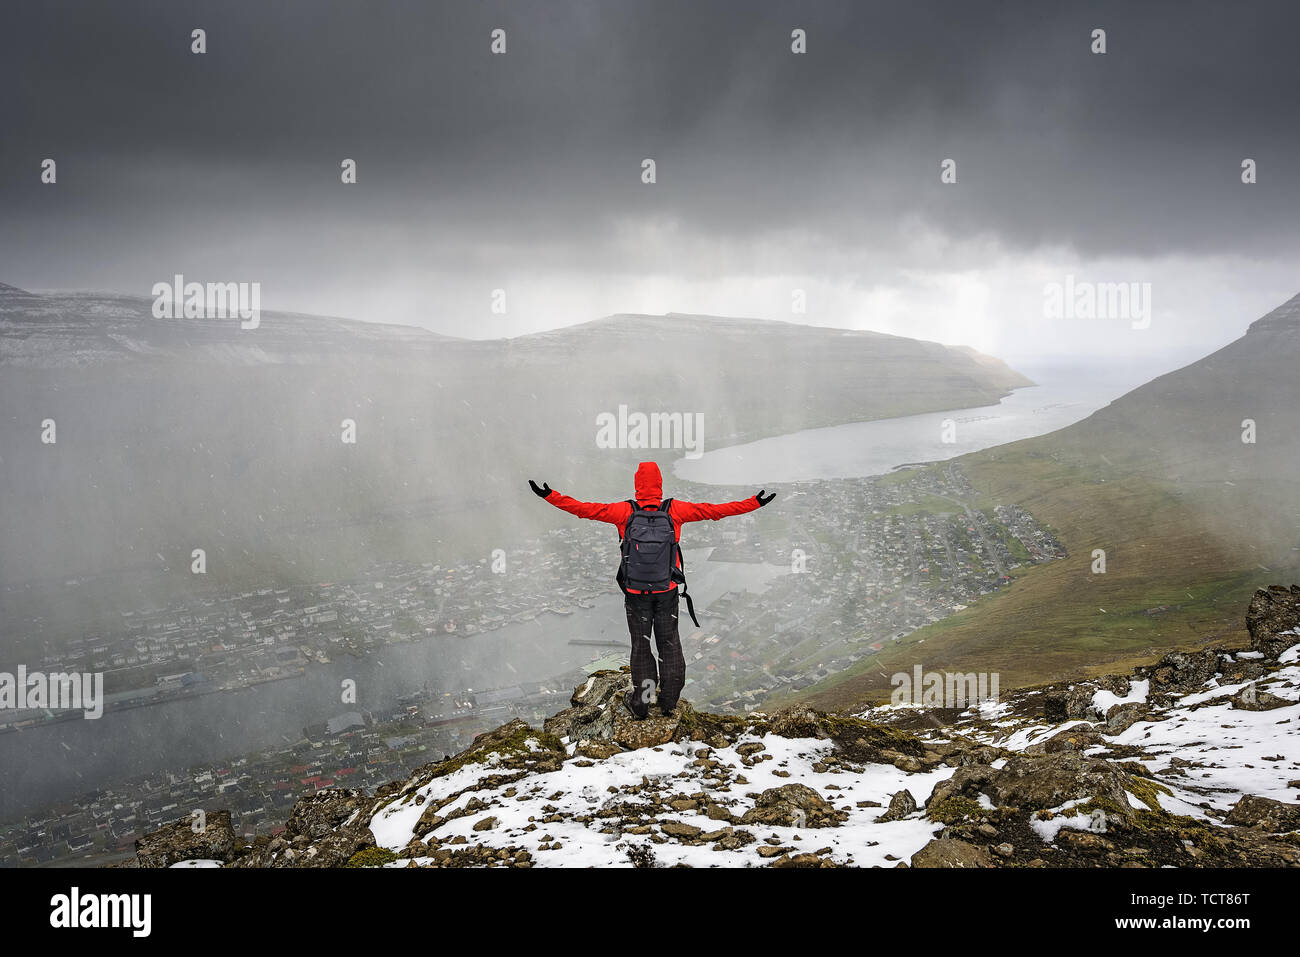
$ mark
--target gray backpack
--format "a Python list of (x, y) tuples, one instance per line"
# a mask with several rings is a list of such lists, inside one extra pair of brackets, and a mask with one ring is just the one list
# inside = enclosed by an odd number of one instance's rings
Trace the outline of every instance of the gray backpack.
[(680, 548), (675, 538), (673, 524), (668, 512), (673, 499), (665, 499), (658, 509), (642, 509), (635, 500), (627, 500), (633, 511), (626, 525), (620, 543), (621, 559), (616, 579), (622, 591), (626, 594), (631, 590), (642, 592), (666, 591), (675, 583), (679, 584), (692, 621), (699, 627), (692, 600), (687, 591)]

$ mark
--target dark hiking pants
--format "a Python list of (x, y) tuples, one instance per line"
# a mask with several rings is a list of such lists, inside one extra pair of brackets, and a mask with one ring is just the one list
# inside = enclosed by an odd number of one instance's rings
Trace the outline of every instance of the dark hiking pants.
[[(678, 614), (679, 598), (677, 588), (669, 592), (653, 594), (625, 594), (625, 608), (631, 640), (631, 669), (633, 684), (633, 707), (638, 716), (646, 715), (657, 683), (659, 706), (666, 712), (675, 707), (685, 682), (685, 663), (678, 631)], [(658, 664), (651, 647), (652, 632), (659, 654)]]

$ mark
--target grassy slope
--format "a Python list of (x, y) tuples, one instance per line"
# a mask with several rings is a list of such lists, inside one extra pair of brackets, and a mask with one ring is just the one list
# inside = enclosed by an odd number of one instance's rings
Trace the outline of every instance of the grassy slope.
[[(1244, 637), (1242, 612), (1262, 573), (1246, 550), (1230, 550), (1204, 530), (1193, 509), (1155, 482), (1136, 476), (1099, 481), (1081, 475), (1078, 468), (1011, 446), (995, 457), (962, 462), (981, 496), (980, 506), (1016, 502), (1053, 527), (1071, 552), (1068, 558), (1024, 570), (1010, 587), (941, 622), (918, 631), (797, 696), (820, 708), (835, 710), (889, 698), (889, 675), (920, 664), (927, 669), (998, 672), (1004, 689), (1080, 675), (1121, 671), (1170, 649), (1187, 648)], [(1107, 573), (1092, 574), (1092, 549), (1106, 549)], [(1159, 605), (1171, 606), (1165, 613), (1145, 614)]]
[[(1220, 352), (1136, 390), (1083, 422), (1056, 433), (976, 453), (958, 459), (978, 493), (977, 507), (1017, 503), (1056, 530), (1070, 557), (1023, 570), (1010, 587), (941, 622), (918, 631), (851, 668), (780, 702), (798, 699), (832, 711), (888, 699), (891, 674), (912, 669), (998, 672), (1003, 689), (1072, 677), (1121, 671), (1171, 650), (1245, 640), (1244, 615), (1251, 593), (1265, 584), (1300, 580), (1300, 485), (1296, 480), (1295, 410), (1300, 407), (1300, 390), (1294, 370), (1300, 349), (1299, 296)], [(1258, 420), (1261, 439), (1257, 445), (1242, 445), (1239, 423), (1246, 415)], [(1106, 550), (1106, 574), (1092, 574), (1093, 549)]]

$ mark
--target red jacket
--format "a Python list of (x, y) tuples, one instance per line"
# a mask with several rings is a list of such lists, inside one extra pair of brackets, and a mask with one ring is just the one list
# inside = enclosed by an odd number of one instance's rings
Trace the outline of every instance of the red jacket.
[[(722, 504), (696, 503), (673, 499), (669, 511), (676, 541), (680, 542), (681, 528), (684, 523), (705, 520), (716, 520), (753, 511), (760, 507), (754, 496), (746, 499)], [(590, 503), (580, 501), (552, 490), (545, 500), (576, 517), (615, 524), (621, 539), (632, 513), (632, 508), (628, 501), (608, 503)], [(653, 462), (641, 462), (635, 474), (635, 499), (643, 508), (650, 506), (658, 508), (662, 501), (662, 479), (659, 467)], [(677, 585), (673, 583), (667, 591), (675, 589)]]

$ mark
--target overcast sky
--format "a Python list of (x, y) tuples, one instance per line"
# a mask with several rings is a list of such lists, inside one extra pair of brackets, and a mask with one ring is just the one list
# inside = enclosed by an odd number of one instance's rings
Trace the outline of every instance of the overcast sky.
[[(6, 2), (0, 16), (0, 281), (37, 289), (102, 289), (142, 295), (177, 272), (194, 281), (260, 281), (263, 307), (414, 324), (459, 336), (492, 337), (567, 325), (615, 312), (708, 312), (864, 328), (966, 344), (1018, 361), (1086, 354), (1190, 359), (1237, 337), (1251, 320), (1299, 291), (1300, 4), (1282, 3), (742, 2), (535, 2), (141, 2)], [(1075, 281), (1150, 283), (1154, 312), (1148, 330), (1126, 321), (1044, 317), (1044, 283)], [(358, 184), (340, 184), (342, 159), (358, 161)], [(790, 314), (793, 288), (807, 289), (807, 315)], [(1242, 159), (1258, 161), (1258, 184), (1241, 184)], [(494, 288), (506, 289), (508, 315), (490, 313)], [(207, 30), (207, 54), (190, 53), (193, 28)], [(807, 54), (790, 52), (792, 29), (807, 30)], [(57, 160), (57, 184), (39, 182), (44, 158)], [(1107, 54), (1090, 52), (1092, 29), (1106, 29)], [(492, 55), (490, 31), (506, 30), (507, 53)], [(641, 161), (656, 160), (658, 183), (641, 183)], [(940, 183), (940, 163), (956, 160), (957, 183)]]

